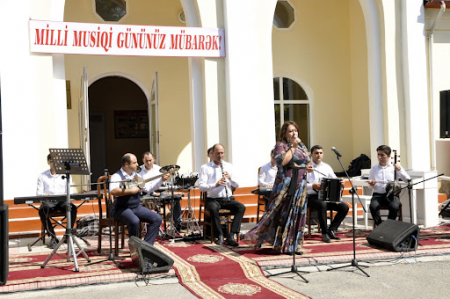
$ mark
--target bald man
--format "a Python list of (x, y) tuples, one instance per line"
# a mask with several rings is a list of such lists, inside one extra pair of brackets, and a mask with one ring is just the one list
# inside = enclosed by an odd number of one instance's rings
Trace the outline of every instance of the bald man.
[[(115, 198), (114, 203), (114, 211), (113, 215), (115, 219), (127, 224), (128, 228), (129, 236), (138, 236), (141, 222), (149, 223), (144, 240), (151, 245), (153, 245), (157, 236), (162, 220), (161, 216), (141, 205), (140, 191), (141, 189), (139, 186), (127, 188), (122, 181), (134, 179), (137, 175), (136, 171), (139, 166), (135, 155), (128, 153), (122, 157), (122, 168), (111, 177), (110, 192)], [(166, 173), (158, 183), (150, 185), (146, 184), (143, 190), (148, 193), (152, 192), (160, 186), (162, 182), (167, 180), (170, 174)]]

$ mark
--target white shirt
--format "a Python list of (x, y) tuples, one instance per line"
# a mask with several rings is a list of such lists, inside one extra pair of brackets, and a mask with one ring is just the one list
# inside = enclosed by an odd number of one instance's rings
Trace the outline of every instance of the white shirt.
[(224, 186), (215, 187), (216, 183), (222, 178), (222, 171), (220, 165), (217, 165), (212, 161), (201, 166), (199, 177), (197, 182), (199, 189), (203, 192), (207, 192), (207, 197), (215, 198), (222, 197), (224, 198), (232, 196), (231, 186), (237, 188), (239, 187), (236, 176), (233, 174), (232, 165), (226, 162), (223, 162), (223, 170), (229, 173), (231, 177), (231, 180), (227, 180), (226, 190)]
[(269, 162), (261, 167), (258, 180), (258, 185), (262, 187), (266, 187), (268, 184), (273, 185), (277, 174), (277, 166), (272, 166), (271, 162)]
[[(393, 164), (389, 164), (386, 166), (381, 166), (379, 163), (371, 168), (369, 176), (369, 180), (381, 181), (373, 186), (368, 185), (370, 189), (374, 189), (374, 193), (386, 194), (386, 182), (394, 182), (394, 171), (395, 169)], [(407, 182), (410, 178), (410, 177), (402, 167), (401, 170), (397, 172), (397, 182), (401, 176), (403, 182)]]
[[(114, 173), (111, 177), (111, 182), (109, 188), (110, 193), (113, 190), (117, 188), (123, 188), (124, 184), (122, 181), (122, 177), (117, 173)], [(149, 193), (153, 192), (156, 188), (158, 188), (160, 184), (158, 185), (157, 183), (153, 184), (149, 184), (150, 182), (146, 184), (144, 188), (141, 189), (148, 193)], [(137, 173), (133, 172), (129, 175), (121, 168), (119, 171), (121, 172), (125, 180), (131, 180), (135, 178), (133, 177), (139, 176)], [(154, 181), (162, 181), (161, 177), (160, 179)]]
[[(138, 175), (142, 177), (144, 180), (147, 179), (161, 175), (163, 174), (158, 171), (162, 168), (158, 165), (154, 164), (151, 170), (147, 170), (144, 165), (140, 165), (141, 171)], [(152, 180), (146, 183), (145, 188), (146, 193), (150, 193), (158, 189), (162, 184), (163, 183), (162, 178), (157, 178), (159, 179)]]
[(67, 184), (66, 180), (61, 177), (64, 175), (60, 174), (52, 175), (49, 169), (40, 174), (38, 178), (37, 185), (37, 189), (36, 193), (38, 196), (46, 194), (56, 195), (67, 194), (66, 189), (66, 184)]
[(332, 178), (337, 178), (334, 172), (330, 166), (324, 162), (321, 162), (319, 166), (313, 162), (312, 163), (312, 164), (315, 170), (318, 170), (307, 174), (307, 193), (310, 194), (318, 194), (312, 187), (313, 183), (319, 183), (321, 179), (325, 177)]

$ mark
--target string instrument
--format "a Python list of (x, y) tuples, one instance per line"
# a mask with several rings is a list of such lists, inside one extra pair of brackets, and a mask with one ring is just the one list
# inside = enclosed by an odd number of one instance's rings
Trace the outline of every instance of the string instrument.
[(132, 179), (128, 181), (123, 182), (125, 189), (132, 189), (137, 187), (142, 188), (144, 188), (146, 183), (151, 181), (162, 177), (168, 173), (172, 174), (171, 175), (179, 169), (173, 168), (172, 168), (167, 171), (159, 175), (145, 179), (145, 181), (142, 177), (138, 176), (137, 176)]
[(397, 172), (395, 169), (395, 165), (401, 160), (397, 160), (398, 156), (397, 155), (397, 150), (393, 150), (394, 154), (394, 181), (392, 182), (388, 182), (386, 185), (386, 196), (389, 200), (393, 200), (394, 196), (398, 197), (401, 191), (401, 188), (398, 182), (397, 181)]

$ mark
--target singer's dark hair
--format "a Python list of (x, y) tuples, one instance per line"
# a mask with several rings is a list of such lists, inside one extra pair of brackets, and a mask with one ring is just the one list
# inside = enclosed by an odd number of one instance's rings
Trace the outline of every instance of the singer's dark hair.
[(214, 151), (214, 146), (209, 148), (208, 147), (207, 153), (207, 155), (208, 157), (211, 153), (212, 152)]
[(390, 156), (391, 152), (391, 148), (389, 146), (385, 145), (381, 145), (376, 149), (378, 153), (378, 151), (382, 151), (388, 156)]
[(319, 149), (323, 149), (324, 148), (320, 145), (313, 145), (315, 146), (311, 147), (310, 153), (313, 154), (315, 150)]
[(51, 154), (48, 154), (47, 157), (47, 161), (52, 161)]
[(295, 122), (291, 121), (286, 121), (281, 128), (279, 134), (278, 138), (278, 142), (283, 142), (287, 143), (289, 141), (285, 138), (285, 134), (287, 130), (287, 129), (290, 125), (294, 126), (297, 130), (298, 134), (299, 132), (299, 128), (297, 124)]
[(143, 160), (144, 159), (146, 155), (151, 155), (154, 159), (155, 157), (152, 152), (148, 151), (147, 151), (143, 153), (145, 154), (142, 155)]

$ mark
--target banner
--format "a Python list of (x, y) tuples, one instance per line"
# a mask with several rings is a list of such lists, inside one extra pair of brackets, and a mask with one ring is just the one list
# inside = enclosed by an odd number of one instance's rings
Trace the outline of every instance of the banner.
[(160, 26), (130, 25), (60, 22), (33, 20), (29, 20), (30, 51), (33, 53), (101, 55), (146, 56), (206, 57), (225, 57), (224, 30), (219, 28), (176, 27)]

